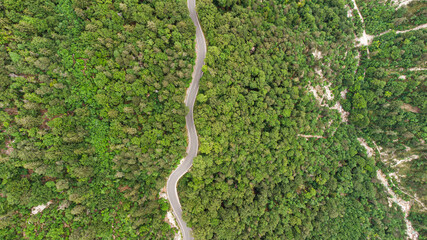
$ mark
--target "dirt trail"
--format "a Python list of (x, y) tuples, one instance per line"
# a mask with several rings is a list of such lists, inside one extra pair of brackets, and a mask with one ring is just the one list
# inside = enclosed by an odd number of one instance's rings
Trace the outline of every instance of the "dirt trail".
[[(414, 200), (421, 206), (422, 210), (423, 211), (427, 211), (427, 208), (423, 202), (418, 198), (416, 193), (413, 195), (412, 195), (401, 188), (397, 185), (392, 182), (394, 186), (395, 187), (403, 193), (405, 194)], [(398, 175), (394, 172), (393, 173), (389, 173), (388, 176), (393, 178), (399, 183), (400, 183), (400, 179)]]
[(397, 161), (395, 165), (392, 167), (395, 167), (402, 163), (409, 162), (413, 160), (417, 159), (420, 157), (417, 155), (413, 155), (408, 157), (407, 157), (403, 159)]
[[(427, 28), (427, 23), (425, 24), (423, 24), (418, 26), (411, 29), (399, 31), (399, 30), (394, 33), (398, 34), (407, 33), (407, 32), (414, 31), (422, 29)], [(386, 31), (379, 34), (375, 36), (372, 37), (378, 37), (388, 33), (392, 30), (390, 29)]]
[(423, 24), (412, 29), (401, 31), (396, 31), (397, 34), (405, 33), (408, 32), (422, 29), (427, 28), (427, 23), (425, 24)]
[[(387, 180), (387, 176), (379, 169), (377, 171), (377, 179), (379, 179), (381, 183), (385, 188), (387, 192), (392, 198), (388, 198), (389, 206), (392, 207), (392, 203), (394, 202), (401, 207), (401, 209), (404, 214), (404, 219), (407, 228), (406, 232), (408, 239), (417, 240), (420, 234), (414, 229), (412, 224), (407, 218), (409, 215), (411, 207), (413, 203), (413, 200), (409, 201), (405, 201), (398, 196), (396, 194), (390, 187)], [(366, 144), (366, 140), (362, 138), (358, 138), (358, 140), (362, 146), (366, 149), (368, 156), (374, 156), (374, 150)], [(373, 142), (380, 155), (380, 159), (385, 163), (387, 163), (383, 157), (389, 155), (385, 153), (381, 153), (381, 147), (378, 147), (375, 142)], [(422, 207), (425, 208), (421, 201), (415, 196), (412, 196), (407, 193), (403, 191), (397, 186), (395, 185), (398, 189), (416, 201), (421, 204)], [(388, 176), (393, 177), (399, 181), (396, 173), (392, 173)], [(416, 159), (411, 156), (410, 158), (411, 160)], [(399, 160), (395, 166), (401, 163)], [(407, 159), (403, 159), (405, 160), (401, 162), (407, 161)]]
[[(330, 107), (328, 103), (324, 103), (324, 99), (328, 100), (330, 101), (334, 99), (334, 96), (330, 88), (332, 84), (330, 81), (324, 78), (323, 74), (321, 69), (315, 68), (315, 71), (317, 75), (321, 78), (323, 82), (327, 82), (329, 84), (322, 86), (318, 85), (314, 87), (311, 85), (311, 81), (307, 87), (308, 87), (309, 92), (312, 92), (315, 98), (321, 107), (328, 107), (326, 108), (337, 110), (340, 114), (341, 118), (341, 122), (346, 123), (344, 122), (348, 122), (348, 117), (349, 113), (345, 111), (339, 101), (336, 102), (334, 106)], [(340, 93), (340, 94), (345, 96), (346, 92), (344, 90), (344, 93)]]
[(372, 157), (374, 155), (374, 151), (373, 148), (369, 147), (366, 141), (364, 140), (366, 139), (361, 138), (357, 138), (357, 139), (361, 145), (365, 148), (367, 152), (367, 156), (370, 157)]
[(349, 121), (348, 120), (349, 113), (345, 111), (339, 101), (337, 101), (335, 105), (331, 107), (327, 103), (323, 103), (324, 97), (328, 100), (333, 100), (333, 95), (329, 88), (331, 84), (329, 84), (325, 86), (323, 86), (324, 90), (319, 86), (313, 87), (310, 82), (308, 88), (310, 93), (311, 92), (312, 92), (315, 98), (322, 108), (323, 107), (327, 107), (331, 109), (337, 110), (340, 114), (341, 118), (341, 122), (345, 123)]
[(410, 210), (412, 203), (412, 201), (405, 201), (398, 197), (389, 186), (388, 182), (386, 178), (386, 176), (380, 169), (378, 170), (377, 171), (377, 178), (381, 181), (382, 185), (386, 188), (388, 194), (391, 195), (391, 199), (389, 199), (389, 203), (391, 208), (391, 203), (394, 202), (401, 207), (401, 208), (405, 215), (404, 218), (407, 228), (406, 233), (409, 239), (413, 240), (417, 240), (419, 236), (419, 233), (413, 228), (412, 224), (407, 218), (409, 215)]
[[(407, 218), (409, 215), (410, 209), (413, 201), (405, 201), (398, 197), (389, 186), (386, 179), (386, 175), (381, 172), (381, 170), (377, 170), (377, 177), (385, 188), (386, 188), (387, 192), (391, 197), (389, 200), (390, 203), (393, 202), (397, 203), (401, 208), (405, 215), (404, 220), (406, 224), (407, 228), (406, 232), (409, 239), (414, 240), (418, 240), (419, 233), (415, 231), (411, 222)], [(362, 46), (366, 46), (370, 45), (372, 41), (376, 36), (370, 35), (367, 34), (365, 29), (364, 18), (359, 10), (355, 0), (352, 0), (354, 6), (354, 10), (356, 10), (361, 20), (363, 27), (363, 32), (362, 36), (355, 39), (358, 44), (356, 44), (356, 47)], [(328, 105), (323, 103), (323, 100), (327, 94), (319, 94), (319, 86), (313, 87), (310, 82), (308, 88), (310, 92), (312, 92), (314, 96), (321, 106), (326, 106)], [(365, 139), (359, 137), (358, 140), (362, 146), (366, 149), (368, 157), (372, 157), (375, 153), (373, 148), (369, 147)], [(427, 23), (419, 26), (409, 30), (400, 31), (396, 31), (397, 34), (405, 33), (411, 31), (422, 29), (427, 27)], [(405, 159), (401, 161), (398, 161), (396, 165), (400, 164), (400, 163), (409, 161), (415, 159), (412, 155), (409, 159)], [(387, 153), (381, 153), (380, 148), (374, 143), (380, 155), (380, 158)], [(343, 113), (342, 118), (343, 122), (347, 117), (346, 112), (342, 110)], [(413, 199), (418, 202), (424, 207), (424, 204), (416, 198), (409, 195)], [(415, 68), (410, 70), (412, 71), (427, 70), (423, 68)], [(333, 108), (342, 108), (338, 102)], [(350, 10), (347, 15), (349, 17), (353, 17)], [(392, 30), (389, 30), (377, 36), (385, 34)], [(367, 48), (368, 57), (369, 59), (369, 51)], [(317, 73), (323, 78), (322, 74)], [(342, 96), (344, 99), (345, 93)], [(318, 136), (311, 136), (314, 137), (320, 137)], [(329, 87), (329, 85), (324, 87)], [(323, 95), (322, 97), (319, 95)], [(360, 58), (360, 51), (359, 56)]]
[(405, 6), (414, 1), (415, 0), (393, 0), (391, 1), (395, 4), (393, 5), (397, 5), (396, 9), (394, 10), (397, 10), (402, 7)]
[(309, 135), (301, 134), (297, 134), (297, 136), (307, 138), (316, 138), (320, 139), (321, 138), (325, 138), (325, 137), (317, 135)]
[[(358, 42), (357, 47), (364, 46), (369, 46), (372, 42), (375, 37), (378, 37), (388, 33), (392, 30), (390, 29), (377, 35), (371, 35), (367, 34), (365, 28), (364, 19), (360, 11), (359, 10), (355, 0), (352, 0), (354, 6), (354, 10), (356, 10), (361, 20), (363, 27), (363, 32), (361, 37), (356, 37), (356, 41)], [(396, 34), (400, 34), (427, 28), (427, 23), (426, 23), (411, 29), (405, 30), (400, 31), (400, 30), (396, 31)], [(413, 0), (408, 0), (410, 1), (402, 1), (399, 5), (398, 9), (399, 8), (411, 2)], [(368, 59), (369, 57), (369, 49), (367, 49), (368, 53)], [(352, 16), (351, 14), (349, 15), (348, 13), (348, 16)]]
[(426, 71), (427, 69), (427, 68), (424, 68), (416, 67), (414, 68), (410, 68), (409, 71)]
[[(369, 35), (366, 33), (364, 19), (357, 5), (355, 0), (352, 0), (354, 7), (354, 8), (357, 12), (361, 20), (363, 27), (363, 31), (362, 36), (358, 38), (356, 36), (356, 41), (360, 43), (356, 46), (366, 46), (370, 45), (374, 37), (375, 36)], [(367, 47), (368, 57), (369, 59), (369, 50)]]
[(357, 10), (357, 12), (360, 18), (362, 23), (364, 23), (364, 21), (363, 16), (362, 16), (360, 11), (359, 10), (355, 0), (352, 0), (354, 7), (355, 10)]

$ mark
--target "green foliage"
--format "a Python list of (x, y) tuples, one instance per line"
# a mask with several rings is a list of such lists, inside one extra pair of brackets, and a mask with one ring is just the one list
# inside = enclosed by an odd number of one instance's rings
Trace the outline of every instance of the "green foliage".
[[(376, 177), (377, 164), (358, 143), (357, 136), (366, 136), (383, 147), (400, 150), (409, 145), (417, 155), (423, 152), (427, 135), (425, 71), (408, 71), (414, 67), (425, 67), (425, 29), (396, 35), (395, 30), (404, 30), (425, 23), (425, 2), (417, 1), (395, 12), (389, 1), (357, 1), (365, 20), (347, 17), (346, 1), (309, 1), (197, 0), (200, 20), (209, 45), (195, 108), (195, 120), (201, 147), (191, 170), (180, 182), (179, 189), (184, 217), (198, 239), (403, 239), (405, 235), (404, 215), (396, 206), (388, 207), (386, 195)], [(157, 194), (166, 182), (166, 178), (185, 154), (185, 115), (188, 111), (183, 103), (186, 88), (190, 84), (194, 61), (194, 26), (189, 17), (185, 1), (122, 0), (108, 1), (64, 0), (49, 1), (5, 0), (0, 6), (0, 239), (120, 239), (172, 239), (174, 232), (164, 220), (169, 204)], [(401, 182), (424, 196), (425, 160), (421, 155), (403, 171), (407, 177)], [(368, 34), (378, 34), (392, 28), (389, 33), (376, 37), (369, 47), (354, 48), (354, 33), (360, 33), (365, 24)], [(320, 105), (306, 86), (327, 85), (329, 80), (334, 100), (324, 99)], [(348, 90), (347, 97), (339, 100), (344, 109), (350, 113), (348, 124), (342, 122), (341, 114), (325, 106), (334, 106), (342, 90)], [(425, 235), (425, 214), (417, 211), (408, 216), (421, 235)], [(43, 204), (47, 206), (42, 213), (31, 214), (32, 208)], [(305, 135), (319, 135), (321, 138), (306, 138)], [(312, 56), (319, 50), (323, 56)]]
[(418, 230), (419, 235), (419, 239), (422, 240), (426, 239), (427, 229), (426, 230), (427, 218), (427, 214), (424, 212), (411, 212), (408, 218), (414, 225), (414, 228)]
[(413, 1), (407, 5), (396, 10), (397, 6), (393, 1), (367, 0), (356, 0), (357, 4), (365, 21), (366, 31), (369, 34), (376, 35), (391, 29), (398, 30), (406, 30), (427, 23), (427, 3), (423, 1)]
[[(375, 38), (374, 43), (369, 47), (370, 59), (366, 55), (361, 58), (361, 65), (357, 71), (357, 81), (348, 85), (350, 92), (347, 97), (352, 100), (350, 120), (358, 126), (364, 128), (365, 133), (369, 135), (373, 140), (382, 146), (395, 148), (399, 143), (416, 148), (420, 145), (420, 139), (426, 139), (425, 125), (426, 119), (425, 111), (427, 106), (425, 102), (426, 96), (426, 87), (423, 71), (412, 71), (411, 68), (423, 66), (424, 62), (423, 52), (425, 48), (425, 41), (419, 39), (425, 39), (426, 31), (420, 30), (397, 35), (392, 33)], [(397, 49), (396, 60), (392, 55)]]
[[(109, 239), (113, 235), (121, 239), (170, 239), (174, 233), (167, 223), (163, 221), (169, 206), (166, 202), (158, 200), (158, 192), (166, 183), (166, 178), (185, 153), (185, 107), (183, 103), (186, 87), (191, 80), (195, 54), (193, 44), (195, 32), (185, 1), (90, 1), (70, 0), (48, 1), (27, 1), (0, 2), (0, 97), (0, 199), (0, 239)], [(31, 215), (29, 211), (33, 206), (51, 203), (42, 213)]]
[[(363, 48), (360, 65), (356, 73), (356, 81), (346, 83), (350, 91), (347, 97), (353, 101), (350, 108), (347, 104), (347, 109), (350, 113), (350, 121), (362, 130), (364, 134), (381, 147), (383, 153), (393, 153), (391, 157), (381, 156), (388, 163), (382, 168), (386, 171), (391, 171), (399, 176), (399, 183), (392, 184), (393, 191), (408, 202), (414, 195), (425, 202), (426, 195), (425, 186), (425, 143), (427, 135), (426, 102), (427, 102), (425, 74), (426, 30), (422, 29), (396, 34), (396, 30), (407, 30), (422, 25), (426, 23), (426, 3), (421, 1), (414, 1), (406, 7), (402, 7), (396, 10), (391, 1), (385, 3), (380, 1), (357, 1), (365, 19), (366, 29), (369, 34), (378, 34), (390, 29), (389, 32), (375, 37), (369, 47), (369, 55)], [(425, 231), (422, 223), (422, 212), (417, 201), (411, 209), (411, 216), (415, 230), (422, 236)], [(410, 156), (416, 156), (420, 158), (404, 164), (392, 164), (393, 160), (404, 159)]]
[[(228, 1), (198, 1), (199, 16), (209, 45), (195, 110), (195, 119), (200, 141), (199, 155), (194, 159), (192, 170), (180, 182), (179, 190), (185, 218), (193, 229), (196, 239), (404, 239), (405, 229), (402, 213), (397, 209), (387, 207), (386, 196), (380, 184), (375, 181), (375, 160), (367, 157), (365, 151), (355, 137), (361, 133), (354, 125), (340, 124), (341, 120), (337, 111), (318, 105), (306, 87), (310, 82), (313, 86), (323, 82), (314, 69), (321, 69), (325, 79), (332, 80), (334, 95), (340, 95), (341, 85), (357, 81), (353, 75), (357, 68), (356, 55), (352, 41), (353, 25), (345, 10), (345, 2), (291, 1), (284, 3), (277, 1), (254, 1), (249, 6), (235, 2), (230, 8), (225, 5)], [(362, 115), (361, 124), (369, 124), (369, 119), (363, 115), (368, 107), (369, 98), (361, 94), (343, 101)], [(312, 54), (316, 49), (323, 53), (323, 60), (316, 60)], [(303, 138), (300, 134), (321, 135), (325, 138)], [(323, 100), (332, 107), (335, 102)]]

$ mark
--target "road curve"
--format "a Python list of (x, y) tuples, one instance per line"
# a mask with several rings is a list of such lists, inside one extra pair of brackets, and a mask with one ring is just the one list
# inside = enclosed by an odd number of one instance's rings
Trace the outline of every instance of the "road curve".
[(199, 86), (199, 81), (202, 75), (202, 68), (206, 54), (206, 45), (205, 38), (201, 29), (196, 10), (195, 0), (187, 0), (188, 7), (190, 16), (196, 28), (196, 61), (192, 76), (192, 81), (187, 91), (186, 97), (184, 102), (189, 109), (189, 111), (186, 117), (186, 125), (189, 142), (187, 149), (187, 155), (181, 163), (172, 173), (169, 177), (167, 183), (167, 195), (180, 229), (184, 240), (188, 240), (193, 239), (191, 228), (187, 227), (186, 222), (183, 221), (182, 216), (182, 210), (177, 191), (177, 184), (179, 180), (190, 168), (193, 162), (193, 158), (197, 155), (198, 149), (198, 138), (193, 117), (193, 109)]

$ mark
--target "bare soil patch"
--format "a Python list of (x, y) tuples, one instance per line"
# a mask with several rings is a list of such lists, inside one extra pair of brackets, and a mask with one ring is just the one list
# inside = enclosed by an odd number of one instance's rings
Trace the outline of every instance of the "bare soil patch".
[(403, 110), (415, 113), (419, 113), (422, 111), (417, 107), (415, 107), (409, 104), (403, 103), (405, 104), (403, 104), (399, 107)]
[(13, 151), (13, 147), (10, 145), (15, 141), (13, 140), (9, 139), (5, 141), (5, 143), (6, 149), (2, 149), (1, 148), (0, 153), (7, 155), (10, 155)]
[(127, 186), (122, 186), (118, 187), (119, 191), (122, 192), (127, 191), (125, 190), (130, 190), (131, 188), (130, 187), (126, 185)]
[(325, 137), (317, 135), (311, 135), (299, 134), (296, 136), (307, 138), (315, 138), (320, 139), (321, 138), (325, 138)]
[(368, 145), (365, 139), (361, 138), (357, 138), (357, 139), (361, 145), (365, 148), (367, 152), (367, 156), (370, 157), (372, 157), (374, 154), (374, 150), (370, 147)]
[(394, 202), (401, 207), (402, 211), (405, 214), (404, 219), (405, 222), (407, 227), (406, 234), (407, 232), (408, 239), (414, 240), (418, 240), (419, 233), (413, 228), (412, 224), (407, 218), (409, 215), (410, 210), (413, 202), (411, 201), (405, 201), (396, 195), (392, 189), (390, 188), (385, 174), (379, 169), (378, 171), (377, 169), (377, 177), (380, 181), (382, 185), (386, 188), (388, 194), (392, 196), (389, 199), (389, 203), (391, 207), (392, 202)]
[(18, 113), (17, 108), (5, 108), (4, 111), (10, 115), (18, 115)]

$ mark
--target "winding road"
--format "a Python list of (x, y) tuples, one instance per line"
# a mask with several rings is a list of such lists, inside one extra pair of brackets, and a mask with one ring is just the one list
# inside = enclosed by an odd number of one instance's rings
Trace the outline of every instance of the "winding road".
[(199, 86), (199, 81), (202, 75), (202, 68), (206, 54), (206, 42), (198, 18), (196, 10), (196, 0), (187, 0), (188, 7), (190, 16), (196, 28), (196, 61), (192, 76), (192, 81), (189, 88), (187, 90), (185, 101), (186, 106), (190, 109), (186, 117), (186, 125), (189, 142), (187, 149), (187, 155), (176, 169), (172, 173), (169, 177), (167, 183), (167, 192), (168, 198), (173, 210), (173, 213), (177, 221), (184, 240), (188, 240), (193, 239), (191, 228), (187, 227), (186, 222), (183, 221), (182, 216), (182, 210), (177, 191), (177, 184), (180, 178), (189, 170), (192, 165), (194, 156), (197, 156), (198, 148), (198, 138), (193, 117), (193, 109)]

